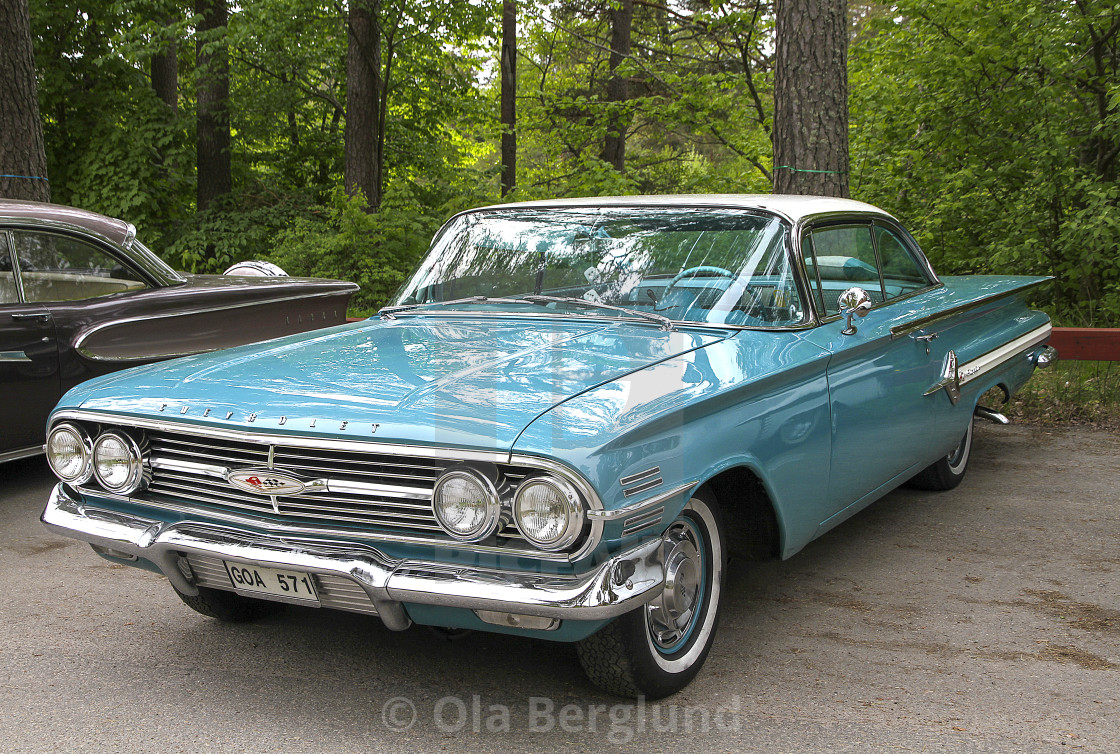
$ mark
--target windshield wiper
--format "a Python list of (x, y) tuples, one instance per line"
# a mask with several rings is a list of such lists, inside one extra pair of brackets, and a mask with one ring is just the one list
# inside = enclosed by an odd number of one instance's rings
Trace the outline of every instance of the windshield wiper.
[(492, 297), (483, 296), (482, 295), (443, 301), (415, 303), (382, 308), (378, 312), (378, 316), (382, 319), (395, 319), (395, 313), (413, 310), (421, 307), (438, 306), (444, 306), (463, 303), (524, 303), (523, 299)]
[(543, 295), (526, 295), (521, 299), (535, 303), (565, 303), (620, 312), (660, 324), (661, 331), (674, 331), (673, 321), (664, 316), (653, 313), (575, 297), (563, 297)]
[(414, 310), (423, 307), (445, 306), (464, 303), (476, 304), (487, 303), (502, 303), (546, 305), (550, 303), (562, 303), (620, 312), (657, 323), (662, 331), (674, 331), (673, 321), (668, 318), (654, 313), (612, 305), (575, 297), (563, 297), (544, 295), (527, 295), (514, 298), (480, 296), (482, 295), (444, 301), (407, 304), (391, 307), (386, 307), (379, 310), (378, 315), (381, 319), (395, 319), (397, 313)]

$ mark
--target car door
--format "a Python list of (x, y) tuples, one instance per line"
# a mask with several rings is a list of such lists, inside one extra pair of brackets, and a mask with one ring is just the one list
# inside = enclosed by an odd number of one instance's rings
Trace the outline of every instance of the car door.
[[(929, 456), (944, 442), (946, 416), (953, 405), (944, 395), (928, 395), (930, 387), (939, 381), (947, 356), (945, 341), (928, 337), (920, 330), (903, 337), (894, 337), (891, 330), (921, 317), (928, 299), (939, 286), (919, 252), (901, 230), (869, 219), (814, 227), (802, 239), (803, 254), (822, 323), (810, 337), (831, 354), (827, 371), (831, 412), (832, 448), (830, 462), (829, 517), (821, 523), (822, 530), (833, 527), (935, 460)], [(837, 302), (843, 291), (855, 287), (867, 292), (872, 306), (864, 317), (853, 316), (851, 329)]]
[(43, 444), (46, 417), (60, 397), (60, 370), (54, 325), (49, 310), (41, 304), (25, 302), (22, 292), (19, 259), (12, 252), (13, 246), (10, 232), (0, 229), (0, 390), (0, 419), (4, 428), (0, 435), (0, 460), (17, 457), (33, 451)]

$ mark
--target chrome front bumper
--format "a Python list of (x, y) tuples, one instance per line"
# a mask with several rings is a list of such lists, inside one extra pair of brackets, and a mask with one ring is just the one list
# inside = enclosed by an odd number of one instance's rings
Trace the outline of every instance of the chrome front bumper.
[(179, 591), (192, 596), (198, 593), (185, 561), (188, 555), (207, 555), (229, 561), (344, 578), (356, 583), (367, 595), (388, 628), (401, 631), (411, 624), (402, 603), (444, 606), (570, 620), (602, 620), (621, 615), (656, 597), (664, 589), (661, 540), (649, 542), (613, 557), (583, 573), (564, 576), (460, 566), (443, 563), (391, 559), (377, 549), (359, 544), (265, 535), (202, 522), (169, 523), (85, 505), (60, 484), (55, 487), (40, 519), (50, 531), (87, 542), (115, 555), (145, 559), (155, 564)]

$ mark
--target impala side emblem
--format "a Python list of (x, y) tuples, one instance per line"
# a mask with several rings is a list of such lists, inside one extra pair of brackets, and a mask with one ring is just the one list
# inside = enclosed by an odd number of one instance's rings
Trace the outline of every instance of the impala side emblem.
[(272, 469), (264, 468), (252, 468), (248, 469), (231, 470), (226, 475), (226, 480), (234, 487), (240, 490), (252, 493), (269, 496), (301, 494), (306, 488), (306, 483), (294, 477)]

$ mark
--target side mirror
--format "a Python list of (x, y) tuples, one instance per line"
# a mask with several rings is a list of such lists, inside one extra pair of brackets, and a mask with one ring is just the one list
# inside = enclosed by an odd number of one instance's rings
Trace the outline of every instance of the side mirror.
[(846, 327), (840, 333), (846, 335), (854, 335), (858, 329), (852, 324), (853, 316), (864, 317), (872, 307), (872, 300), (866, 291), (858, 287), (848, 289), (841, 294), (838, 300), (839, 313), (846, 315)]

